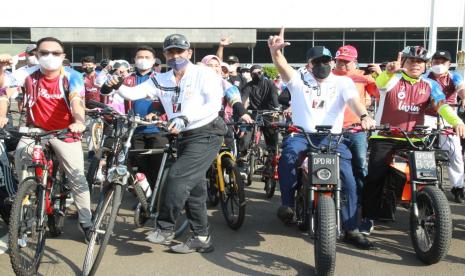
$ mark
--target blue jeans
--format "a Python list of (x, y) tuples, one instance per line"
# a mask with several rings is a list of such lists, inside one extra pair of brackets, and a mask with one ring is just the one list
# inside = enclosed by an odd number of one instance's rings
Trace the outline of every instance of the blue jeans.
[[(279, 167), (278, 167), (282, 204), (283, 205), (293, 208), (295, 193), (297, 186), (296, 168), (301, 165), (297, 160), (301, 160), (309, 148), (308, 142), (303, 135), (295, 135), (286, 137), (283, 142), (283, 148), (279, 162)], [(346, 145), (340, 144), (336, 150), (340, 155), (340, 175), (342, 186), (342, 192), (341, 197), (346, 199), (341, 202), (342, 206), (341, 212), (343, 227), (346, 231), (351, 231), (357, 229), (357, 196), (356, 185), (352, 170), (351, 160), (352, 156)], [(311, 138), (313, 143), (318, 146), (328, 144), (328, 139), (316, 136)]]
[(348, 148), (351, 152), (352, 156), (351, 165), (352, 163), (353, 173), (356, 184), (358, 197), (361, 198), (361, 196), (366, 177), (368, 172), (367, 167), (367, 160), (366, 162), (367, 154), (367, 150), (368, 146), (366, 132), (362, 132), (360, 133), (352, 133), (343, 135), (345, 138), (344, 143)]

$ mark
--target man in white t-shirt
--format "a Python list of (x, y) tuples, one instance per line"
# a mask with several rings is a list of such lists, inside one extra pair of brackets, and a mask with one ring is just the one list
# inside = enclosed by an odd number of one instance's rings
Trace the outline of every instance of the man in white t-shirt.
[[(366, 130), (375, 126), (375, 121), (367, 115), (366, 108), (360, 103), (358, 93), (352, 80), (344, 76), (336, 76), (331, 73), (332, 68), (331, 63), (332, 57), (330, 51), (322, 46), (312, 47), (307, 53), (308, 69), (303, 72), (299, 72), (290, 67), (280, 50), (290, 44), (284, 41), (284, 28), (280, 34), (276, 36), (270, 36), (268, 43), (273, 61), (287, 86), (291, 95), (292, 120), (295, 125), (302, 127), (309, 133), (316, 133), (316, 125), (332, 125), (331, 133), (341, 133), (343, 124), (344, 108), (346, 104), (361, 118), (362, 127)], [(303, 135), (290, 135), (283, 141), (283, 149), (279, 163), (280, 186), (282, 199), (282, 205), (278, 211), (278, 217), (286, 223), (290, 222), (294, 216), (293, 206), (297, 180), (295, 168), (300, 157), (307, 151), (309, 146), (307, 141)], [(340, 175), (342, 182), (342, 191), (346, 199), (341, 211), (343, 226), (346, 233), (345, 240), (362, 249), (370, 249), (373, 245), (358, 231), (357, 214), (357, 200), (356, 185), (352, 171), (351, 160), (351, 153), (344, 144), (340, 144), (337, 149), (340, 154)], [(318, 146), (328, 142), (327, 137), (311, 136), (312, 142)]]

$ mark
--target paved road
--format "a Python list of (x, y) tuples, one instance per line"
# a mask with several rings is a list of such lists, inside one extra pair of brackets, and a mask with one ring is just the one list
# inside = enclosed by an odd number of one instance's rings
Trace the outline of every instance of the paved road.
[[(247, 191), (247, 215), (244, 226), (238, 231), (230, 230), (226, 225), (219, 208), (213, 208), (209, 210), (212, 233), (216, 249), (213, 253), (201, 254), (179, 255), (168, 253), (165, 246), (151, 244), (143, 240), (149, 228), (135, 229), (131, 208), (135, 203), (135, 198), (127, 192), (115, 229), (115, 235), (112, 239), (99, 269), (98, 275), (236, 275), (313, 275), (313, 247), (312, 240), (296, 228), (282, 225), (276, 216), (276, 210), (279, 205), (279, 194), (271, 200), (264, 200), (263, 183), (254, 183)], [(439, 264), (426, 266), (417, 259), (413, 251), (408, 234), (408, 213), (399, 207), (397, 222), (378, 224), (372, 239), (377, 244), (377, 249), (369, 252), (357, 249), (342, 242), (338, 244), (336, 275), (465, 275), (465, 206), (452, 203), (451, 207), (454, 215), (454, 224), (453, 241), (447, 258)], [(86, 247), (82, 242), (82, 237), (76, 226), (78, 221), (71, 215), (66, 221), (66, 231), (61, 237), (47, 240), (47, 250), (39, 271), (41, 275), (79, 275)], [(8, 254), (2, 254), (0, 258), (0, 275), (12, 275)], [(0, 226), (0, 236), (7, 231), (4, 226)]]

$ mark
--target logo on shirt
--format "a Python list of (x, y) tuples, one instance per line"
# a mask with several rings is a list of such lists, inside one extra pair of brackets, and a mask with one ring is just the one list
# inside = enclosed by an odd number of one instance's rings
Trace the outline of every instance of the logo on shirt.
[(41, 97), (48, 99), (62, 99), (63, 97), (64, 96), (60, 93), (61, 94), (49, 94), (48, 90), (47, 90), (43, 88), (39, 88), (38, 91), (38, 96)]
[(419, 113), (420, 109), (420, 107), (416, 105), (409, 105), (405, 104), (401, 101), (398, 106), (398, 110), (403, 111), (409, 113), (415, 113), (415, 114)]
[(315, 109), (320, 109), (324, 108), (325, 104), (325, 101), (323, 100), (322, 100), (317, 99), (313, 100), (312, 104), (312, 108)]
[(405, 99), (406, 95), (405, 91), (399, 91), (397, 95), (398, 99), (402, 100)]

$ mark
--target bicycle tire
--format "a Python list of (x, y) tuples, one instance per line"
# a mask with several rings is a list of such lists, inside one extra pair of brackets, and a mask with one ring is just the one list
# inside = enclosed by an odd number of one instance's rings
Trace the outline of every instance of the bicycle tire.
[[(224, 187), (225, 191), (220, 193), (221, 204), (224, 217), (227, 223), (230, 228), (235, 230), (239, 229), (242, 225), (244, 221), (245, 215), (245, 197), (244, 184), (240, 175), (238, 171), (236, 163), (229, 157), (225, 156), (222, 160), (222, 164)], [(236, 203), (238, 207), (237, 216), (234, 212), (234, 203)], [(228, 209), (229, 202), (231, 205), (231, 210)], [(225, 175), (228, 175), (227, 179), (226, 180)]]
[[(43, 216), (44, 225), (40, 227), (36, 225), (39, 214), (36, 214), (40, 208), (38, 205), (41, 197), (42, 197), (41, 193), (45, 193), (44, 189), (40, 189), (41, 185), (37, 181), (35, 177), (28, 177), (20, 185), (12, 206), (12, 210), (10, 218), (9, 233), (9, 246), (10, 250), (9, 254), (12, 267), (16, 275), (23, 275), (27, 276), (32, 275), (36, 275), (42, 257), (45, 249), (47, 216), (45, 214), (45, 205), (43, 208), (44, 212)], [(31, 256), (32, 263), (28, 268), (24, 267), (22, 249), (26, 247), (30, 240), (27, 232), (20, 234), (19, 231), (24, 231), (23, 227), (22, 227), (23, 206), (33, 201), (35, 195), (36, 208), (31, 210), (33, 221), (29, 223), (33, 224), (30, 229), (31, 239), (36, 236), (37, 238), (36, 246), (33, 258)], [(19, 245), (19, 240), (23, 241), (26, 237), (26, 246)], [(30, 206), (34, 205), (33, 202)]]
[(417, 193), (417, 201), (420, 221), (419, 223), (411, 211), (410, 218), (410, 234), (413, 246), (417, 256), (423, 262), (427, 264), (433, 264), (438, 262), (446, 256), (449, 250), (452, 237), (452, 219), (450, 207), (447, 199), (443, 192), (438, 187), (432, 186), (427, 186)]
[(145, 225), (145, 223), (148, 219), (150, 217), (149, 210), (149, 204), (146, 197), (145, 193), (140, 185), (136, 184), (134, 186), (134, 192), (139, 202), (135, 210), (134, 217), (134, 222), (137, 227), (141, 227)]
[(246, 185), (249, 186), (251, 185), (253, 181), (253, 177), (255, 173), (255, 162), (256, 164), (255, 150), (251, 150), (251, 151), (249, 154), (249, 162), (248, 175)]
[[(112, 234), (112, 233), (122, 198), (122, 186), (111, 182), (107, 191), (105, 191), (105, 195), (99, 203), (97, 207), (94, 222), (92, 229), (93, 232), (88, 245), (83, 266), (83, 275), (95, 275), (95, 274), (102, 259), (107, 245)], [(99, 231), (103, 231), (99, 228), (101, 227), (107, 211), (109, 207), (111, 208), (109, 213), (108, 222), (106, 226), (105, 232), (101, 241), (98, 240)], [(94, 250), (97, 243), (99, 246), (97, 254), (94, 259)]]
[(336, 258), (336, 241), (337, 237), (336, 228), (336, 212), (334, 200), (330, 196), (324, 195), (320, 195), (317, 203), (315, 222), (315, 240), (314, 247), (315, 269), (317, 275), (333, 275), (335, 270)]

